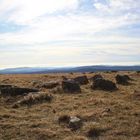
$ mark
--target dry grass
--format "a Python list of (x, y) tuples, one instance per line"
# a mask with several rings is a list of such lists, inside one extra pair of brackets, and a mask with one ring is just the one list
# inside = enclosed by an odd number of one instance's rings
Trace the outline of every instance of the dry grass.
[(24, 98), (20, 100), (15, 104), (12, 106), (15, 107), (19, 105), (22, 106), (26, 105), (29, 106), (40, 103), (47, 102), (51, 102), (53, 98), (53, 96), (48, 94), (44, 92), (40, 92), (42, 93), (36, 93), (38, 94), (31, 93), (26, 96), (22, 97)]
[(62, 115), (58, 118), (58, 122), (61, 123), (69, 123), (70, 117), (71, 116), (66, 115)]
[[(101, 140), (140, 140), (140, 102), (139, 98), (140, 88), (140, 74), (136, 72), (110, 72), (106, 73), (104, 72), (102, 73), (97, 73), (102, 75), (106, 79), (110, 80), (116, 83), (115, 78), (116, 74), (126, 74), (130, 76), (135, 81), (131, 81), (131, 84), (127, 86), (117, 84), (118, 90), (113, 92), (109, 92), (100, 90), (91, 90), (91, 84), (83, 85), (81, 87), (82, 92), (78, 94), (68, 94), (55, 91), (55, 93), (50, 90), (42, 88), (39, 94), (32, 94), (25, 96), (8, 97), (4, 97), (0, 96), (0, 140), (66, 140), (90, 140), (94, 139)], [(77, 76), (82, 76), (82, 73), (68, 73), (64, 74), (51, 74), (29, 75), (0, 75), (0, 84), (10, 84), (22, 87), (33, 88), (32, 81), (38, 81), (45, 82), (58, 80), (62, 80), (64, 76), (68, 78), (73, 78)], [(79, 129), (77, 131), (73, 131), (65, 125), (58, 122), (59, 118), (63, 118), (64, 115), (71, 116), (80, 116), (83, 121), (83, 126)], [(19, 106), (19, 108), (12, 108), (12, 105), (20, 102), (26, 105)], [(49, 103), (45, 100), (48, 96), (53, 95), (53, 100)], [(89, 78), (95, 75), (95, 73), (84, 73)]]

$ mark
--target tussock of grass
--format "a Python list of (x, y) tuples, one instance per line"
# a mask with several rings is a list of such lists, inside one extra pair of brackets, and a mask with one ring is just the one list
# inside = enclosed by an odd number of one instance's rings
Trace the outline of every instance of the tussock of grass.
[(69, 123), (70, 117), (71, 116), (66, 115), (62, 115), (58, 118), (58, 122), (61, 123)]
[(32, 93), (24, 97), (24, 98), (17, 102), (17, 104), (22, 106), (23, 105), (31, 106), (31, 105), (40, 103), (45, 102), (51, 102), (53, 97), (51, 96), (53, 95), (48, 95), (47, 93), (41, 92), (43, 93), (33, 94)]
[(92, 128), (91, 126), (87, 132), (87, 136), (90, 137), (98, 137), (102, 134), (100, 133), (104, 133), (106, 130), (107, 129), (97, 126), (92, 126)]
[(82, 136), (75, 136), (73, 137), (68, 137), (63, 140), (88, 140), (86, 137)]

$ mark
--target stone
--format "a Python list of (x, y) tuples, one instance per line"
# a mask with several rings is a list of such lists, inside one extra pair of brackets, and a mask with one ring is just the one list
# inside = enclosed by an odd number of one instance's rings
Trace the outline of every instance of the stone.
[(92, 81), (96, 81), (98, 79), (103, 79), (102, 75), (98, 74), (95, 75), (89, 79)]
[(15, 86), (9, 85), (0, 85), (0, 91), (1, 95), (6, 96), (14, 96), (26, 94), (32, 92), (38, 92), (38, 89), (23, 88)]
[(131, 79), (126, 75), (117, 75), (115, 78), (117, 83), (120, 84), (124, 85), (128, 85), (130, 83), (128, 81)]
[(76, 81), (69, 79), (70, 80), (66, 80), (62, 81), (62, 88), (64, 92), (72, 93), (76, 93), (81, 92), (80, 86)]
[(74, 81), (78, 82), (80, 85), (84, 85), (89, 83), (88, 80), (87, 76), (79, 76), (75, 78), (74, 77)]
[(73, 130), (76, 130), (81, 128), (82, 124), (83, 124), (81, 119), (75, 116), (71, 117), (70, 116), (69, 127), (70, 128)]
[(91, 87), (92, 89), (97, 90), (95, 89), (99, 90), (112, 91), (113, 91), (117, 89), (116, 84), (109, 80), (102, 79), (98, 79), (94, 81)]

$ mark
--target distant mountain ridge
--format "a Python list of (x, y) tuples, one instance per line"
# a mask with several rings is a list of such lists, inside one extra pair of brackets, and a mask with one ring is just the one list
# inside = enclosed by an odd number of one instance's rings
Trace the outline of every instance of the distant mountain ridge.
[(87, 66), (71, 67), (25, 67), (15, 68), (11, 68), (0, 70), (0, 74), (32, 74), (49, 73), (61, 73), (65, 72), (63, 73), (70, 72), (89, 72), (106, 71), (140, 71), (140, 65), (130, 66), (114, 66), (98, 65), (94, 65), (92, 66)]

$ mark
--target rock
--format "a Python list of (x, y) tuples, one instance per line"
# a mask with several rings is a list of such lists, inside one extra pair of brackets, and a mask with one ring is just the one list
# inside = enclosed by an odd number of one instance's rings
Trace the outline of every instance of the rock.
[(95, 89), (108, 91), (113, 91), (117, 89), (116, 84), (109, 80), (102, 79), (98, 79), (94, 81), (91, 87), (91, 88), (97, 90)]
[(78, 82), (80, 85), (88, 84), (88, 80), (87, 76), (81, 76), (74, 78), (74, 81)]
[(4, 88), (8, 88), (13, 86), (11, 85), (0, 85), (0, 89)]
[(124, 85), (128, 85), (130, 83), (128, 81), (130, 80), (129, 76), (125, 75), (117, 75), (115, 78), (117, 83), (120, 84)]
[(60, 123), (64, 124), (72, 130), (76, 130), (80, 128), (81, 128), (81, 127), (83, 124), (82, 120), (77, 116), (76, 116), (63, 115), (59, 117), (58, 120), (59, 124), (62, 124)]
[(13, 96), (22, 95), (26, 93), (34, 92), (38, 92), (38, 90), (37, 89), (23, 88), (10, 85), (0, 85), (0, 91), (1, 95), (6, 96)]
[(66, 80), (62, 81), (62, 88), (64, 92), (72, 93), (76, 93), (81, 92), (81, 90), (79, 84), (73, 80), (69, 79), (70, 80)]
[(103, 79), (102, 75), (98, 74), (95, 75), (89, 79), (92, 81), (96, 81), (98, 79)]
[(131, 80), (133, 80), (127, 75), (123, 75), (128, 81)]
[(80, 128), (81, 128), (82, 124), (83, 124), (81, 119), (75, 116), (74, 117), (70, 117), (69, 124), (69, 128), (73, 129), (71, 130), (76, 130)]

